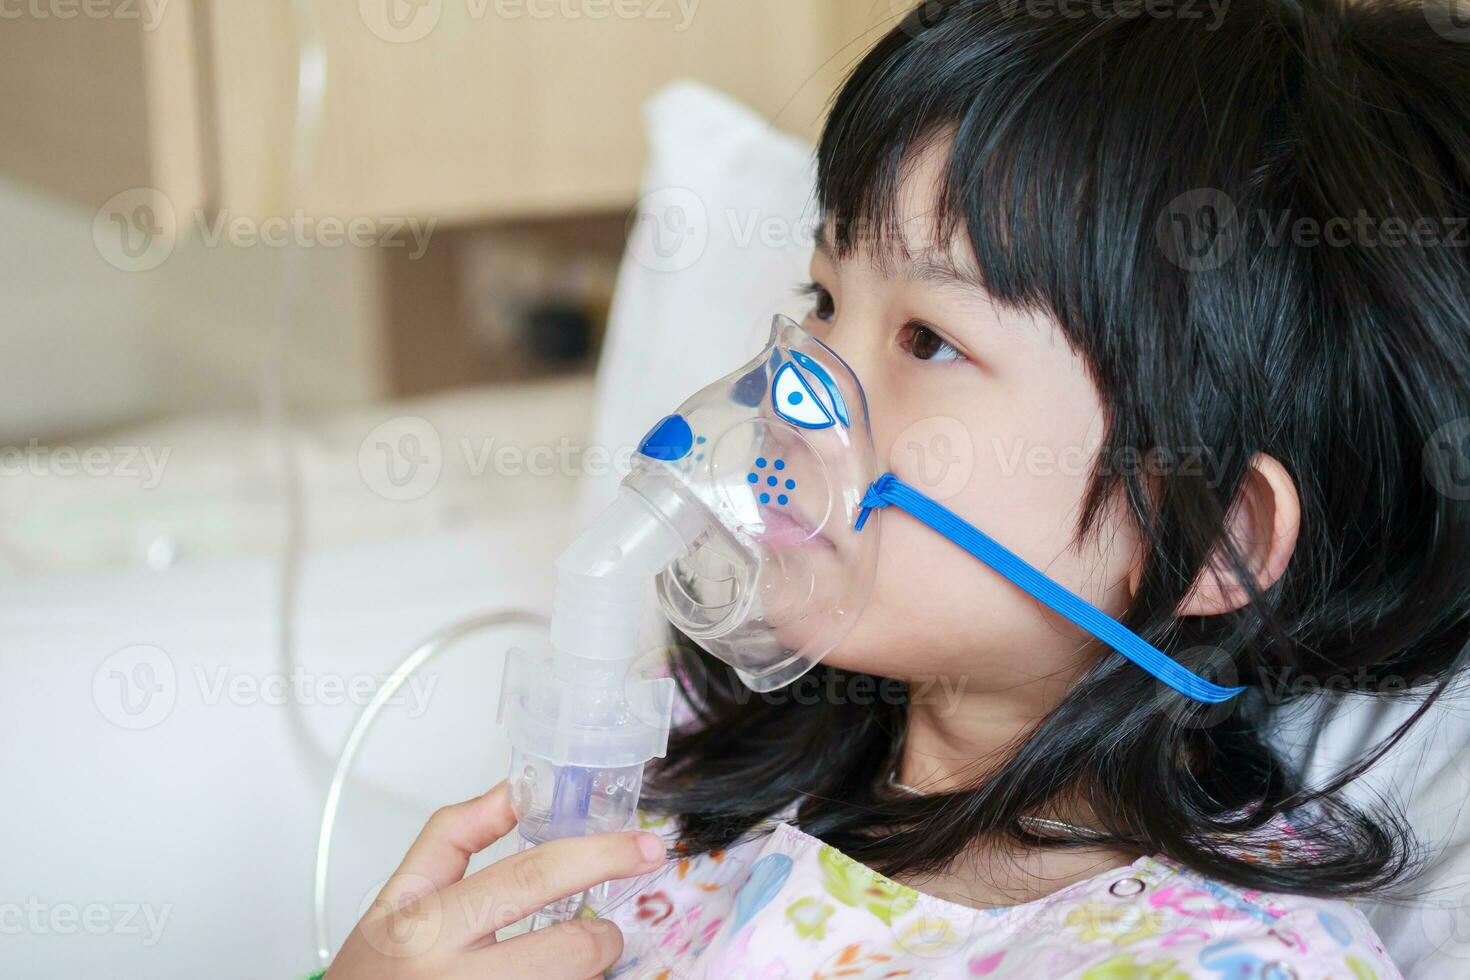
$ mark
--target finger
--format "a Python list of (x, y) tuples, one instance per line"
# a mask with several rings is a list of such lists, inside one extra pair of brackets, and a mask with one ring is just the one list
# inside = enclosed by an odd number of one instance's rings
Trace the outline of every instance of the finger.
[(465, 977), (533, 977), (537, 980), (581, 980), (602, 975), (622, 954), (624, 941), (621, 931), (610, 921), (596, 917), (575, 919), (524, 934), (466, 955)]
[(516, 818), (510, 804), (507, 784), (502, 782), (480, 797), (442, 808), (433, 814), (374, 903), (392, 909), (427, 892), (441, 889), (462, 879), (472, 856), (495, 842), (515, 827)]
[(657, 835), (644, 832), (624, 832), (583, 837), (557, 839), (512, 855), (442, 890), (441, 896), (446, 935), (467, 945), (492, 934), (553, 902), (580, 893), (601, 882), (640, 875), (658, 868), (665, 860), (665, 842)]

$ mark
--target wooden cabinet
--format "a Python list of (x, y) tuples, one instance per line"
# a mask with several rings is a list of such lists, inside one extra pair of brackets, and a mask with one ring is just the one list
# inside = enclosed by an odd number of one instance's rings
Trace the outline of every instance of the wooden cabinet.
[[(161, 189), (181, 212), (195, 206), (263, 217), (297, 207), (319, 216), (429, 216), (450, 223), (624, 208), (634, 200), (645, 153), (640, 106), (655, 89), (676, 78), (695, 78), (727, 91), (795, 133), (813, 136), (832, 89), (899, 5), (888, 0), (173, 0), (31, 0), (18, 17), (0, 21), (0, 80), (11, 97), (0, 104), (0, 171), (95, 208), (117, 191), (142, 186)], [(321, 84), (319, 124), (309, 145), (297, 139), (299, 63)]]
[(196, 9), (192, 2), (145, 0), (42, 0), (5, 5), (0, 11), (0, 89), (8, 96), (0, 102), (0, 174), (94, 208), (119, 191), (137, 187), (163, 188), (175, 202), (189, 208), (203, 202), (206, 193), (203, 125), (209, 113), (201, 101), (202, 53), (196, 39)]

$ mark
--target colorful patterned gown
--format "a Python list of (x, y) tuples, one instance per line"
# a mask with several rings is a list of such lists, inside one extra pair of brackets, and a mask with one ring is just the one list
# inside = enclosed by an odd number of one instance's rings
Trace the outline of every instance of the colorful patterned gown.
[[(836, 980), (1013, 977), (1094, 980), (1322, 980), (1385, 980), (1400, 977), (1364, 916), (1348, 902), (1249, 891), (1211, 881), (1162, 858), (1145, 857), (1025, 904), (982, 911), (932, 897), (888, 879), (783, 821), (721, 852), (670, 862), (657, 873), (614, 885), (592, 908), (621, 927), (626, 951), (607, 977), (667, 980)], [(673, 840), (673, 822), (645, 817), (645, 826)]]

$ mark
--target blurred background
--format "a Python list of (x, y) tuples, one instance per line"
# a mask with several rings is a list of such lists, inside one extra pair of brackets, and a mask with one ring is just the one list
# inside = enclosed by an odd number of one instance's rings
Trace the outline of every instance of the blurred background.
[[(188, 486), (267, 508), (272, 489), (237, 427), (256, 417), (322, 420), (401, 400), (537, 384), (561, 402), (584, 401), (598, 350), (646, 154), (642, 107), (651, 94), (676, 78), (702, 81), (746, 104), (781, 129), (810, 139), (837, 80), (879, 25), (895, 16), (886, 0), (449, 0), (5, 0), (0, 30), (0, 197), (5, 275), (0, 310), (0, 576), (171, 562), (273, 546), (267, 518), (231, 510), (232, 531), (168, 493), (185, 491), (184, 480), (159, 481), (140, 497), (120, 457), (166, 428), (175, 468), (226, 481)], [(477, 490), (433, 516), (414, 508), (329, 510), (311, 525), (314, 540), (335, 541), (469, 519), (494, 501)]]
[[(758, 348), (771, 312), (788, 311), (811, 243), (797, 229), (810, 198), (810, 145), (840, 77), (909, 3), (893, 0), (0, 0), (0, 434), (0, 709), (11, 737), (0, 770), (16, 798), (0, 817), (0, 970), (6, 976), (294, 976), (316, 967), (340, 942), (432, 809), (498, 782), (507, 764), (493, 718), (505, 645), (538, 641), (535, 627), (467, 639), (412, 679), (386, 707), (345, 785), (333, 834), (322, 834), (332, 776), (352, 727), (413, 647), (454, 622), (495, 609), (545, 610), (555, 556), (623, 466), (641, 430), (690, 391)], [(647, 368), (649, 349), (669, 360), (664, 371)]]

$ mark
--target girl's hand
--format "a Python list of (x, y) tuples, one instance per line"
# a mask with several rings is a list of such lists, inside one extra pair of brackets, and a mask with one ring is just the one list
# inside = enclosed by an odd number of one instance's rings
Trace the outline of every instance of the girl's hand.
[(505, 782), (482, 796), (435, 812), (326, 972), (327, 980), (401, 980), (408, 978), (535, 978), (539, 980), (586, 980), (599, 975), (622, 954), (623, 938), (615, 924), (599, 918), (580, 918), (496, 943), (494, 933), (550, 903), (609, 880), (635, 876), (656, 869), (665, 859), (664, 841), (652, 833), (630, 832), (555, 840), (514, 855), (464, 878), (470, 858), (512, 830), (516, 822)]

